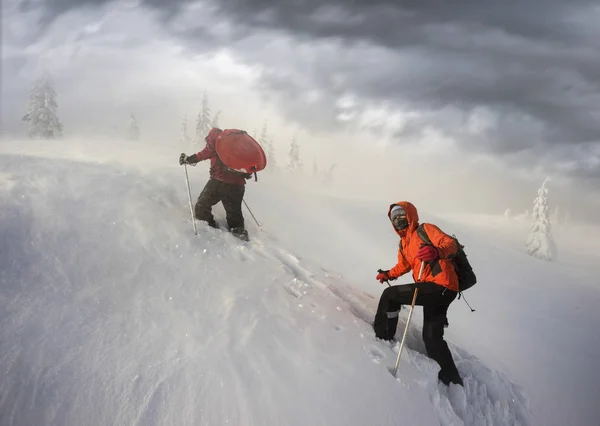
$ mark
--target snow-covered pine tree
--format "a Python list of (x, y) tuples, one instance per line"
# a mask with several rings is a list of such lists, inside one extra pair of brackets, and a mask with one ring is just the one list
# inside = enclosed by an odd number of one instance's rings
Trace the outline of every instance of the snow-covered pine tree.
[(560, 215), (559, 206), (555, 206), (555, 207), (551, 216), (551, 221), (552, 225), (558, 225), (560, 220)]
[(268, 150), (266, 154), (267, 157), (270, 164), (270, 169), (272, 170), (276, 170), (277, 168), (277, 162), (274, 148), (274, 144), (273, 140), (269, 139)]
[(512, 215), (512, 212), (510, 208), (507, 208), (505, 212), (504, 211), (504, 216), (505, 218), (510, 219)]
[(36, 138), (53, 139), (62, 136), (63, 126), (58, 117), (56, 111), (58, 107), (56, 100), (56, 92), (50, 77), (48, 73), (44, 73), (41, 77), (36, 80), (33, 87), (30, 92), (28, 111), (22, 120), (28, 122), (28, 138)]
[(219, 128), (219, 120), (221, 112), (222, 111), (218, 111), (213, 118), (210, 127), (213, 128)]
[(204, 92), (200, 110), (197, 118), (196, 131), (196, 143), (201, 145), (204, 143), (204, 139), (210, 130), (212, 121), (210, 116), (211, 112), (208, 103), (207, 94), (205, 90)]
[(258, 141), (261, 145), (266, 152), (268, 150), (268, 146), (270, 142), (268, 138), (267, 131), (267, 123), (266, 121), (263, 125), (261, 133), (258, 139)]
[(190, 144), (190, 138), (188, 134), (187, 125), (187, 114), (184, 114), (181, 125), (180, 143), (184, 146), (182, 147), (188, 147)]
[(313, 176), (317, 177), (319, 173), (319, 169), (317, 164), (316, 157), (313, 161), (313, 167), (312, 172), (313, 170)]
[(297, 143), (296, 137), (294, 136), (290, 145), (290, 148), (288, 153), (289, 157), (288, 165), (288, 169), (292, 171), (298, 171), (302, 169), (303, 164), (300, 158), (299, 151), (299, 147)]
[(546, 178), (538, 191), (538, 195), (534, 201), (533, 214), (533, 221), (527, 243), (527, 251), (530, 255), (544, 260), (551, 261), (556, 257), (556, 246), (551, 233), (551, 224), (548, 211), (548, 193), (547, 184), (551, 178)]
[(327, 171), (324, 173), (323, 178), (325, 184), (330, 184), (332, 183), (334, 179), (333, 174), (334, 170), (337, 166), (337, 164), (336, 163), (332, 163)]
[(262, 147), (265, 152), (267, 159), (267, 164), (269, 164), (268, 170), (273, 171), (277, 168), (277, 164), (274, 151), (273, 142), (268, 135), (267, 130), (267, 123), (265, 122), (258, 140), (259, 143)]
[(132, 112), (130, 115), (130, 120), (128, 130), (128, 136), (130, 140), (139, 140), (140, 132), (136, 117)]

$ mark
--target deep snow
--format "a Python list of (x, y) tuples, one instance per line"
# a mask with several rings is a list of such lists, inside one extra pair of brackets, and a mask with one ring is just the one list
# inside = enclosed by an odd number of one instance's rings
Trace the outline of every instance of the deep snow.
[[(183, 170), (176, 163), (178, 150), (141, 152), (130, 147), (104, 147), (103, 155), (95, 155), (99, 149), (81, 144), (60, 151), (40, 145), (34, 148), (3, 142), (0, 152), (0, 312), (0, 424), (5, 425), (309, 425), (594, 425), (599, 414), (600, 386), (597, 366), (600, 355), (599, 316), (600, 288), (593, 272), (597, 264), (598, 233), (581, 240), (572, 232), (556, 228), (560, 260), (552, 265), (525, 255), (526, 222), (481, 216), (420, 215), (462, 238), (481, 282), (465, 295), (477, 311), (472, 314), (460, 299), (451, 306), (446, 336), (465, 381), (465, 389), (437, 384), (437, 366), (423, 354), (420, 307), (416, 309), (397, 380), (387, 371), (395, 362), (397, 347), (375, 339), (369, 326), (382, 286), (374, 280), (375, 270), (395, 263), (397, 239), (385, 217), (388, 203), (404, 198), (376, 201), (334, 197), (303, 182), (302, 189), (285, 177), (262, 173), (258, 183), (249, 182), (246, 199), (263, 228), (259, 229), (245, 210), (251, 240), (248, 244), (198, 223), (198, 237), (193, 236)], [(206, 167), (188, 168), (194, 199), (207, 179)], [(408, 313), (401, 313), (400, 336)], [(224, 219), (220, 204), (215, 210)]]

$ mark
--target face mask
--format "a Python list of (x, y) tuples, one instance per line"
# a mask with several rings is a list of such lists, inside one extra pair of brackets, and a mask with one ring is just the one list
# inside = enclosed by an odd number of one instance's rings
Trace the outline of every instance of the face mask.
[(390, 219), (392, 223), (397, 230), (401, 230), (406, 228), (408, 226), (408, 222), (406, 217), (406, 213), (401, 206), (396, 206), (391, 209), (390, 215)]
[(402, 230), (408, 227), (408, 221), (406, 217), (407, 216), (397, 215), (392, 221), (392, 222), (394, 226), (397, 230)]

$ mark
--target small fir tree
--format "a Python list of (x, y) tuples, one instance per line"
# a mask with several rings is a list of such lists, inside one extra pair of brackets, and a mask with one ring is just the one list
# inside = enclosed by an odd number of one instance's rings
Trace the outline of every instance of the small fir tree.
[(211, 118), (211, 113), (210, 109), (208, 105), (208, 100), (206, 91), (205, 90), (203, 97), (200, 110), (197, 118), (196, 129), (196, 143), (201, 145), (204, 141), (204, 139), (210, 130), (212, 121)]
[(130, 119), (128, 131), (128, 136), (130, 140), (139, 140), (140, 134), (140, 132), (136, 117), (132, 112), (130, 115)]
[(527, 251), (530, 255), (544, 260), (551, 261), (555, 258), (556, 252), (556, 247), (551, 232), (551, 223), (548, 211), (548, 193), (547, 184), (550, 179), (546, 178), (538, 191), (538, 195), (534, 201), (533, 214), (533, 221), (527, 243)]
[(292, 140), (288, 154), (289, 156), (288, 169), (292, 171), (296, 171), (301, 170), (303, 164), (300, 158), (299, 149), (296, 139), (296, 136)]
[(551, 216), (551, 221), (552, 225), (558, 225), (560, 222), (560, 211), (558, 206), (555, 206), (555, 207)]
[(218, 111), (213, 118), (210, 127), (213, 128), (219, 128), (219, 120), (221, 112), (222, 111)]
[(262, 129), (261, 134), (258, 141), (261, 146), (265, 152), (269, 166), (269, 170), (274, 171), (277, 167), (277, 165), (273, 143), (267, 132), (267, 123), (265, 122)]
[(184, 114), (184, 116), (182, 120), (181, 127), (180, 142), (183, 146), (187, 146), (190, 145), (190, 138), (188, 134), (187, 121), (187, 114)]
[(323, 173), (323, 179), (325, 184), (331, 184), (334, 180), (334, 171), (337, 166), (337, 164), (336, 163), (332, 163), (328, 169)]
[(48, 73), (44, 73), (34, 84), (30, 92), (28, 110), (27, 114), (23, 117), (23, 121), (28, 122), (28, 138), (34, 138), (53, 139), (62, 136), (63, 126), (58, 117), (57, 112), (58, 105), (56, 101), (57, 95), (50, 77)]

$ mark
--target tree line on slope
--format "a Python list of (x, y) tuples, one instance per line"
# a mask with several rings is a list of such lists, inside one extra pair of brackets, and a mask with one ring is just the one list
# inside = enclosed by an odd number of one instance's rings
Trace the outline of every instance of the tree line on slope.
[[(27, 136), (32, 139), (56, 139), (63, 136), (64, 127), (58, 116), (57, 94), (49, 74), (46, 72), (35, 81), (30, 93), (27, 113), (23, 116), (22, 120), (28, 123)], [(207, 93), (204, 91), (199, 111), (197, 116), (195, 130), (193, 137), (189, 136), (187, 115), (185, 113), (181, 123), (179, 141), (182, 149), (200, 149), (204, 144), (204, 138), (211, 128), (219, 127), (220, 111), (213, 115), (209, 105)], [(287, 163), (286, 167), (281, 167), (277, 159), (274, 139), (268, 132), (266, 120), (258, 137), (255, 130), (251, 134), (261, 145), (265, 151), (270, 171), (275, 171), (281, 168), (285, 168), (292, 172), (303, 172), (304, 164), (300, 154), (300, 148), (296, 135), (294, 135), (289, 145), (287, 156)], [(333, 181), (333, 173), (338, 164), (333, 163), (326, 168), (319, 169), (316, 158), (313, 161), (312, 174), (327, 183)], [(141, 133), (137, 118), (133, 112), (130, 113), (126, 136), (130, 140), (139, 141)]]
[[(203, 145), (205, 136), (212, 127), (219, 127), (220, 110), (213, 116), (210, 108), (206, 91), (205, 90), (198, 115), (197, 116), (194, 136), (190, 138), (187, 114), (184, 114), (181, 125), (179, 141), (182, 148), (200, 149)], [(276, 144), (274, 138), (268, 131), (267, 121), (265, 121), (259, 135), (255, 129), (248, 133), (254, 137), (263, 148), (267, 158), (269, 171), (275, 171), (281, 168), (276, 152)], [(302, 172), (304, 169), (304, 162), (301, 157), (300, 152), (300, 148), (296, 134), (294, 134), (287, 150), (287, 163), (284, 168), (293, 172)], [(312, 165), (312, 175), (321, 177), (325, 183), (333, 181), (333, 173), (337, 166), (334, 162), (326, 168), (320, 169), (315, 158)]]

